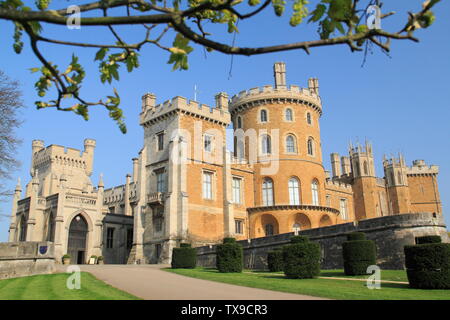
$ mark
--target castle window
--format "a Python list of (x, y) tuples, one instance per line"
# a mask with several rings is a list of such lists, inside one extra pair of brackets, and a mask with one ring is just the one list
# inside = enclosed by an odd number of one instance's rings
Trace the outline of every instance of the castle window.
[(115, 229), (113, 228), (107, 228), (107, 248), (109, 249), (113, 248), (114, 240), (114, 233)]
[(236, 219), (235, 222), (235, 233), (238, 234), (243, 234), (243, 220)]
[(348, 219), (347, 206), (347, 200), (345, 199), (340, 199), (340, 211), (341, 217), (343, 220), (347, 220)]
[(162, 193), (166, 192), (166, 187), (165, 174), (163, 171), (159, 171), (161, 172), (156, 173), (157, 187), (157, 192)]
[(264, 179), (262, 187), (262, 197), (263, 205), (266, 206), (270, 206), (274, 205), (273, 194), (273, 181), (269, 178), (265, 178), (267, 179)]
[(312, 185), (311, 183), (312, 199), (312, 204), (318, 206), (319, 204), (319, 195), (318, 184), (317, 180), (313, 180)]
[(19, 241), (26, 241), (27, 226), (26, 219), (24, 214), (22, 214), (20, 221), (20, 226), (19, 230), (20, 232), (19, 237)]
[(307, 118), (307, 123), (308, 125), (312, 125), (312, 118), (310, 113), (308, 112), (306, 116)]
[(293, 113), (292, 109), (288, 108), (285, 111), (285, 117), (286, 121), (293, 121)]
[(50, 212), (48, 220), (47, 233), (46, 241), (54, 242), (55, 232), (55, 216), (53, 212)]
[(204, 137), (204, 150), (207, 152), (211, 152), (212, 150), (212, 143), (213, 137), (210, 135), (205, 134)]
[(368, 168), (367, 160), (366, 162), (365, 160), (363, 165), (364, 169), (364, 173), (365, 175), (369, 175)]
[(232, 184), (232, 191), (233, 203), (238, 204), (242, 203), (241, 202), (241, 185), (242, 179), (240, 178), (233, 177)]
[(164, 212), (164, 207), (158, 206), (160, 207), (156, 207), (153, 212), (153, 220), (154, 228), (155, 232), (160, 232), (163, 230)]
[(288, 135), (286, 138), (286, 152), (289, 153), (296, 153), (297, 151), (295, 137), (292, 135)]
[(270, 154), (271, 152), (271, 139), (269, 135), (263, 135), (261, 140), (262, 146), (262, 154)]
[(264, 110), (264, 109), (260, 111), (260, 122), (267, 122), (268, 120), (267, 114), (267, 110)]
[(291, 178), (290, 178), (288, 183), (289, 197), (290, 205), (300, 205), (299, 186), (299, 181), (297, 178), (293, 177)]
[(243, 139), (238, 139), (238, 137), (236, 136), (234, 136), (234, 156), (237, 158), (242, 159), (244, 156), (244, 143)]
[(240, 129), (242, 128), (242, 119), (239, 115), (237, 118), (237, 128)]
[(133, 242), (133, 230), (134, 229), (130, 228), (128, 229), (127, 230), (127, 236), (126, 240), (127, 246), (127, 250), (130, 250), (132, 248)]
[(400, 170), (398, 173), (398, 184), (402, 185), (400, 184), (404, 183), (402, 181), (402, 176)]
[(307, 149), (308, 155), (313, 156), (314, 156), (314, 143), (313, 138), (310, 137), (307, 142)]
[(212, 199), (212, 179), (213, 173), (209, 172), (203, 172), (203, 198), (206, 199)]
[(266, 224), (265, 227), (265, 236), (270, 236), (274, 235), (274, 228), (272, 224)]
[(160, 151), (163, 150), (164, 146), (164, 133), (160, 133), (158, 134), (157, 135), (157, 145), (158, 143), (157, 147), (158, 149), (156, 150)]

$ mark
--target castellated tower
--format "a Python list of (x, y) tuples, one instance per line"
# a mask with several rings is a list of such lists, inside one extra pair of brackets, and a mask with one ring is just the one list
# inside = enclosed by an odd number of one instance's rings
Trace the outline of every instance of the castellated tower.
[(398, 158), (387, 159), (384, 156), (383, 164), (385, 175), (388, 197), (388, 203), (390, 207), (390, 211), (394, 214), (405, 213), (411, 212), (411, 201), (409, 189), (408, 184), (407, 171), (407, 167), (404, 159), (401, 153)]
[(350, 144), (349, 151), (351, 170), (353, 178), (354, 203), (355, 207), (355, 215), (358, 220), (377, 217), (379, 214), (380, 206), (377, 191), (377, 179), (375, 173), (374, 160), (372, 146), (370, 143), (366, 142), (364, 149), (359, 143), (355, 148)]

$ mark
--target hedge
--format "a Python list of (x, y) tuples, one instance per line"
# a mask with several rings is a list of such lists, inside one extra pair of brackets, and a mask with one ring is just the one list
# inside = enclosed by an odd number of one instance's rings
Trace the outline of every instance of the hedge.
[(320, 274), (320, 257), (321, 259), (320, 245), (317, 243), (301, 240), (301, 242), (297, 242), (299, 238), (295, 238), (292, 244), (284, 246), (282, 251), (283, 257), (283, 270), (287, 278), (314, 278)]
[(290, 238), (290, 242), (293, 243), (304, 243), (309, 242), (309, 237), (305, 236), (294, 236)]
[(417, 237), (416, 240), (416, 244), (420, 244), (435, 243), (440, 243), (442, 242), (441, 237), (436, 235), (431, 235), (433, 236), (427, 236)]
[(195, 268), (196, 266), (197, 260), (197, 256), (196, 249), (191, 247), (191, 245), (186, 243), (182, 243), (181, 245), (180, 243), (180, 248), (173, 248), (172, 252), (172, 256), (171, 267), (174, 268)]
[(374, 242), (370, 240), (353, 240), (344, 242), (342, 246), (343, 250), (344, 269), (345, 275), (363, 275), (367, 274), (367, 268), (371, 265), (376, 265), (376, 247)]
[(446, 243), (427, 243), (418, 245), (406, 246), (404, 247), (405, 259), (405, 264), (410, 287), (424, 289), (450, 289), (450, 244)]
[(267, 259), (268, 263), (268, 267), (269, 271), (274, 272), (284, 271), (283, 270), (283, 253), (282, 249), (276, 249), (272, 251), (269, 251), (268, 254)]
[(243, 266), (243, 250), (241, 245), (237, 243), (234, 238), (224, 238), (223, 244), (217, 245), (216, 250), (216, 266), (219, 272), (224, 272), (222, 273), (231, 272), (242, 272)]
[(363, 232), (353, 232), (348, 234), (347, 235), (347, 241), (353, 241), (362, 240), (366, 240), (366, 236), (365, 235)]

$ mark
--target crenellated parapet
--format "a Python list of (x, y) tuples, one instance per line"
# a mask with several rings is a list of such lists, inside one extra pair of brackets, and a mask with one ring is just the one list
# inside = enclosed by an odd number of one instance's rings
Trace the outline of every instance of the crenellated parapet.
[(350, 184), (345, 183), (342, 181), (338, 179), (327, 179), (325, 182), (325, 188), (337, 191), (352, 193), (352, 185)]
[(230, 103), (230, 112), (232, 115), (257, 105), (271, 103), (295, 103), (309, 106), (316, 110), (320, 114), (322, 114), (322, 106), (320, 97), (318, 94), (318, 83), (316, 88), (301, 88), (298, 86), (293, 85), (289, 86), (277, 86), (267, 85), (262, 87), (258, 87), (242, 91), (236, 95), (233, 96)]
[(435, 165), (426, 165), (425, 161), (423, 160), (415, 160), (414, 159), (412, 167), (407, 167), (406, 172), (407, 176), (411, 176), (424, 175), (424, 176), (431, 175), (437, 175), (439, 172), (439, 166)]
[(180, 113), (192, 116), (202, 120), (210, 121), (225, 126), (230, 123), (230, 114), (228, 111), (228, 99), (226, 93), (221, 93), (216, 96), (216, 107), (213, 108), (207, 105), (195, 101), (189, 100), (183, 97), (177, 96), (160, 104), (154, 105), (151, 103), (155, 101), (153, 95), (151, 99), (143, 97), (143, 102), (147, 103), (143, 107), (140, 120), (140, 124), (144, 126), (151, 125), (173, 115)]

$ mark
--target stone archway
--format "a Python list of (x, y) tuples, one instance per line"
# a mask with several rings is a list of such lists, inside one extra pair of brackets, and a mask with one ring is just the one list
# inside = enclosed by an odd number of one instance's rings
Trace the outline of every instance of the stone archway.
[(268, 236), (275, 235), (279, 233), (279, 225), (277, 220), (273, 215), (269, 214), (263, 214), (260, 219), (261, 219), (261, 223), (263, 236)]
[(75, 264), (84, 264), (86, 261), (87, 244), (88, 228), (88, 224), (86, 220), (82, 214), (77, 214), (72, 220), (70, 224), (69, 230), (67, 251), (71, 258), (71, 262)]
[(319, 223), (319, 227), (323, 227), (330, 226), (332, 225), (332, 221), (330, 217), (328, 216), (330, 215), (324, 214), (321, 218)]
[(296, 225), (299, 227), (299, 230), (303, 230), (310, 229), (311, 227), (311, 222), (309, 218), (306, 214), (302, 213), (298, 213), (293, 216), (292, 222), (291, 225), (293, 229), (295, 224)]

